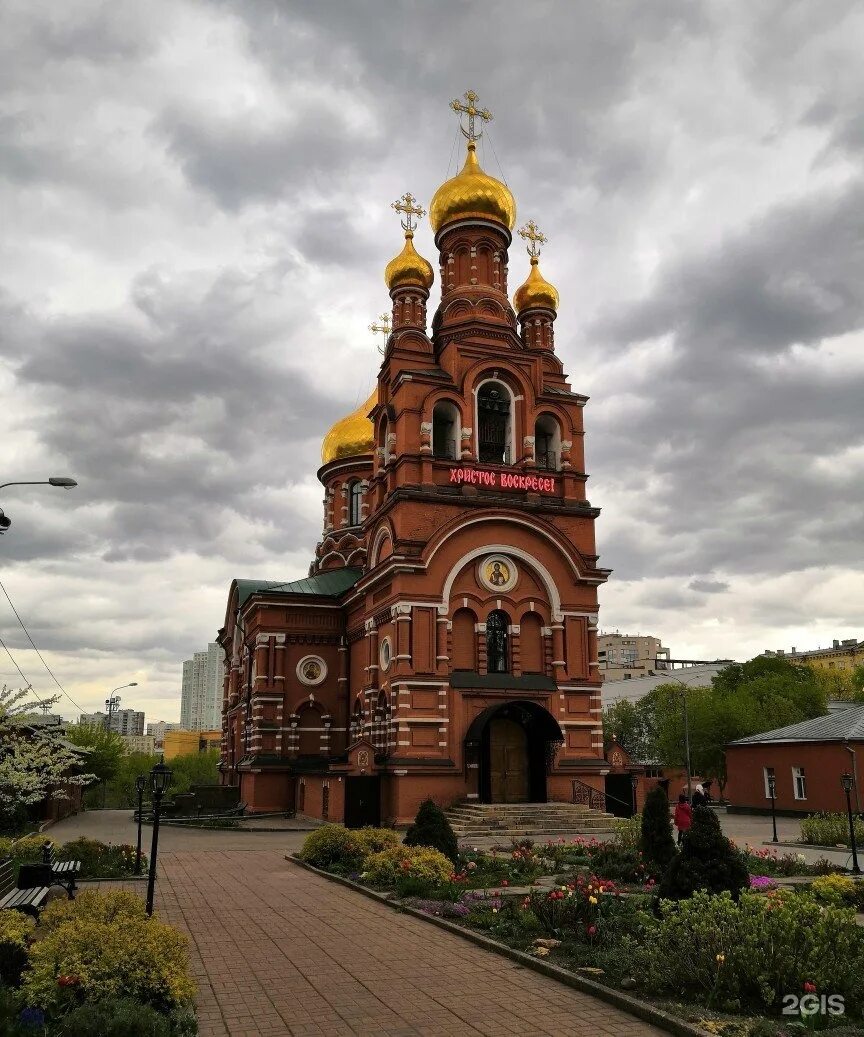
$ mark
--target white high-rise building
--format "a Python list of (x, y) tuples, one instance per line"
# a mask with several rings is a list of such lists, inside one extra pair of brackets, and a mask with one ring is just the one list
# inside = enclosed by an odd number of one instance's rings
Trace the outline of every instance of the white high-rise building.
[[(144, 712), (128, 709), (114, 711), (111, 716), (110, 729), (124, 736), (144, 735), (145, 716)], [(100, 726), (105, 726), (107, 718), (105, 712), (96, 712), (91, 714), (81, 714), (79, 723)]]
[(183, 668), (181, 702), (181, 727), (186, 730), (217, 730), (221, 728), (222, 682), (223, 684), (222, 650), (218, 644), (210, 643), (206, 651), (196, 652), (191, 660), (184, 661)]

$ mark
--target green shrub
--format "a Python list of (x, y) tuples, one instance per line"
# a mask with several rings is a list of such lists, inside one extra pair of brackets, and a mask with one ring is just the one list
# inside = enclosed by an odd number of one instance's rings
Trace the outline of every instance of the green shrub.
[(438, 850), (452, 862), (456, 863), (458, 856), (458, 841), (444, 812), (429, 798), (422, 802), (413, 823), (409, 828), (404, 841), (407, 846), (425, 846)]
[(347, 829), (339, 825), (325, 825), (313, 831), (305, 840), (299, 854), (301, 859), (316, 867), (348, 873), (361, 870), (367, 851), (362, 840), (355, 831)]
[(127, 999), (112, 1001), (105, 1000), (93, 1003), (86, 1003), (74, 1009), (63, 1019), (61, 1032), (64, 1037), (139, 1037), (172, 1037), (169, 1019), (163, 1014), (149, 1006)]
[(75, 899), (59, 898), (51, 901), (40, 914), (40, 930), (45, 931), (52, 931), (71, 921), (79, 919), (107, 924), (125, 919), (146, 919), (145, 903), (142, 898), (133, 892), (125, 890), (113, 890), (105, 892), (99, 892), (95, 890), (85, 890), (78, 893)]
[(5, 910), (0, 912), (0, 980), (7, 985), (15, 986), (19, 984), (22, 972), (27, 962), (28, 945), (36, 922), (17, 911)]
[[(841, 813), (818, 812), (805, 818), (801, 822), (801, 838), (803, 842), (812, 844), (832, 846), (839, 844), (848, 845), (850, 841), (848, 815)], [(854, 821), (856, 840), (859, 846), (864, 844), (864, 819), (857, 817)]]
[(642, 815), (637, 813), (629, 818), (617, 819), (614, 823), (615, 834), (613, 841), (619, 848), (636, 851), (641, 847), (642, 837)]
[[(55, 855), (58, 860), (79, 860), (81, 864), (80, 876), (84, 878), (114, 878), (134, 873), (136, 858), (136, 847), (130, 844), (111, 844), (82, 837), (59, 846), (55, 846)], [(148, 865), (146, 855), (142, 854), (142, 869)]]
[(24, 975), (22, 988), (27, 1004), (51, 1011), (69, 1009), (84, 1002), (128, 997), (167, 1012), (186, 1006), (194, 994), (195, 987), (188, 971), (187, 938), (177, 930), (154, 919), (119, 914), (109, 923), (89, 917), (73, 917), (50, 930), (30, 947), (30, 966)]
[(369, 826), (353, 831), (366, 854), (376, 853), (394, 846), (399, 846), (401, 841), (398, 835), (393, 829), (368, 827)]
[(434, 886), (442, 885), (448, 882), (453, 872), (453, 866), (450, 860), (437, 850), (428, 847), (396, 846), (368, 856), (362, 876), (374, 884), (394, 889), (400, 879), (409, 879), (424, 880)]
[(815, 984), (817, 991), (843, 994), (847, 1011), (860, 1016), (864, 999), (864, 930), (857, 926), (852, 910), (820, 906), (812, 897), (796, 895), (788, 891), (776, 891), (767, 895), (744, 893), (737, 903), (727, 891), (715, 896), (700, 891), (684, 902), (660, 902), (660, 918), (645, 921), (645, 931), (634, 949), (633, 973), (652, 994), (669, 994), (711, 1005), (730, 998), (779, 1012), (783, 993), (802, 991), (805, 982)]
[(696, 891), (703, 890), (713, 893), (727, 891), (736, 899), (745, 888), (749, 887), (749, 874), (742, 854), (734, 848), (723, 834), (716, 814), (709, 807), (697, 807), (693, 812), (692, 827), (685, 833), (681, 852), (675, 855), (663, 876), (658, 889), (661, 898), (676, 900), (692, 896)]
[(642, 816), (640, 845), (646, 865), (653, 874), (661, 874), (676, 854), (676, 846), (672, 831), (672, 825), (667, 795), (660, 786), (656, 786), (646, 797)]

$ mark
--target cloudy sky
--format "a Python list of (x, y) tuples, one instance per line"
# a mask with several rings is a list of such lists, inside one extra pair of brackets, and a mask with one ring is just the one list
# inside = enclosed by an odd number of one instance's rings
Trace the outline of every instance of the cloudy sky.
[[(855, 1), (525, 0), (330, 0), (110, 0), (0, 0), (0, 391), (2, 482), (69, 474), (78, 489), (9, 488), (0, 499), (14, 526), (0, 542), (0, 577), (45, 657), (77, 704), (96, 709), (112, 687), (138, 680), (122, 704), (145, 709), (149, 719), (179, 717), (180, 662), (215, 636), (232, 577), (295, 578), (305, 574), (321, 526), (317, 452), (328, 425), (369, 393), (378, 358), (366, 325), (388, 305), (382, 269), (402, 243), (390, 202), (409, 188), (424, 202), (455, 168), (452, 98), (473, 87), (495, 115), (481, 160), (515, 191), (520, 222), (533, 217), (550, 236), (542, 267), (562, 292), (556, 343), (576, 389), (592, 396), (586, 415), (590, 499), (604, 510), (597, 527), (601, 562), (616, 571), (602, 594), (602, 627), (661, 635), (677, 657), (747, 657), (769, 647), (826, 645), (832, 637), (864, 636), (864, 64), (864, 7)], [(54, 687), (0, 595), (0, 634), (40, 694)], [(518, 285), (528, 259), (514, 247), (510, 279)], [(424, 224), (416, 244), (434, 262), (432, 235)], [(21, 683), (7, 655), (1, 656), (0, 680)]]

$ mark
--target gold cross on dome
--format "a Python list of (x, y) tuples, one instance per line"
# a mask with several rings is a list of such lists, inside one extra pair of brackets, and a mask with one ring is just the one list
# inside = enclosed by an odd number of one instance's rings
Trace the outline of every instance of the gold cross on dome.
[[(450, 102), (450, 107), (460, 115), (460, 130), (469, 142), (474, 142), (481, 136), (483, 132), (475, 133), (475, 118), (479, 118), (483, 122), (491, 121), (493, 117), (492, 113), (486, 108), (481, 109), (477, 107), (478, 96), (473, 90), (469, 90), (463, 95), (467, 104), (463, 104), (458, 98)], [(468, 131), (461, 124), (461, 114), (468, 114)]]
[(406, 232), (413, 232), (416, 227), (416, 223), (414, 217), (421, 218), (426, 215), (426, 211), (422, 207), (414, 196), (409, 192), (407, 192), (396, 201), (391, 203), (391, 207), (398, 212), (405, 214), (405, 219), (401, 220), (401, 225)]
[(519, 229), (518, 234), (524, 239), (530, 242), (527, 246), (527, 253), (533, 258), (539, 257), (540, 252), (539, 245), (547, 243), (548, 239), (541, 233), (534, 220), (529, 220), (523, 228)]
[[(382, 313), (378, 320), (374, 320), (369, 326), (369, 330), (374, 335), (383, 335), (385, 347), (392, 330), (390, 326), (390, 313)], [(385, 350), (378, 346), (378, 352), (383, 354)], [(381, 324), (377, 323), (380, 319)]]

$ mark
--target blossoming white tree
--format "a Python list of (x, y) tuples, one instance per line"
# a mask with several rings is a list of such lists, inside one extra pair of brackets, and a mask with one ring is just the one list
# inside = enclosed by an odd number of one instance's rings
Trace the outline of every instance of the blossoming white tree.
[[(49, 797), (68, 798), (69, 786), (90, 784), (95, 778), (92, 774), (82, 773), (82, 756), (61, 738), (60, 731), (42, 725), (34, 718), (32, 703), (26, 701), (30, 688), (15, 690), (3, 686), (0, 692), (0, 818), (6, 825), (19, 819), (25, 808)], [(46, 701), (49, 706), (57, 701), (57, 697)]]

